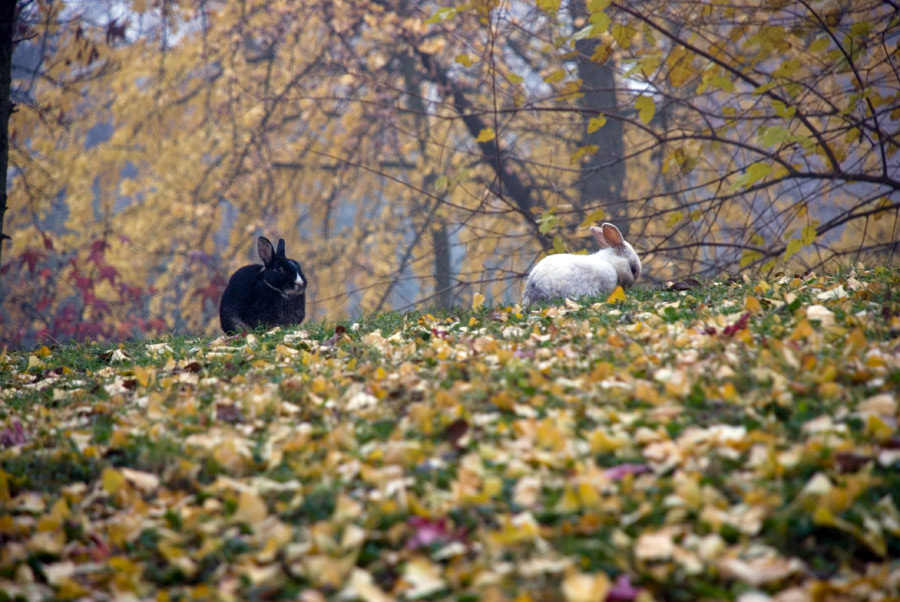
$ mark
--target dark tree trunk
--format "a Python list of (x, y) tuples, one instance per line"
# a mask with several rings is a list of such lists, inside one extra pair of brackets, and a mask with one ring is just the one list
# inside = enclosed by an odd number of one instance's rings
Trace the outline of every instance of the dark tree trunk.
[(17, 0), (0, 0), (0, 264), (2, 264), (2, 241), (9, 237), (3, 232), (3, 228), (7, 206), (7, 175), (9, 160), (9, 122), (13, 109), (13, 104), (10, 98), (14, 23)]
[[(449, 238), (445, 221), (438, 214), (438, 201), (430, 203), (426, 201), (421, 209), (429, 213), (424, 227), (431, 228), (434, 258), (434, 263), (435, 301), (439, 308), (451, 308), (453, 275), (451, 266)], [(400, 59), (408, 96), (407, 101), (409, 108), (416, 117), (420, 154), (427, 156), (428, 125), (426, 108), (422, 99), (420, 75), (415, 67), (415, 58), (411, 55), (402, 55)], [(438, 176), (434, 171), (429, 171), (424, 180), (427, 188), (431, 189)]]
[(445, 309), (452, 307), (452, 298), (453, 276), (450, 252), (450, 238), (445, 224), (441, 221), (432, 231), (432, 236), (434, 251), (434, 269), (436, 300), (437, 307)]
[[(582, 107), (587, 110), (583, 113), (583, 136), (582, 145), (597, 145), (598, 152), (589, 156), (583, 164), (584, 172), (579, 183), (581, 221), (586, 213), (583, 207), (600, 205), (609, 220), (614, 222), (627, 240), (629, 227), (627, 207), (623, 201), (623, 192), (625, 177), (623, 122), (614, 117), (618, 112), (614, 63), (611, 58), (602, 64), (590, 60), (597, 45), (597, 39), (585, 39), (576, 41), (578, 74), (582, 81)], [(593, 133), (587, 133), (589, 119), (601, 114), (607, 117), (606, 124)], [(583, 3), (577, 3), (577, 8), (573, 6), (573, 17), (586, 16)]]

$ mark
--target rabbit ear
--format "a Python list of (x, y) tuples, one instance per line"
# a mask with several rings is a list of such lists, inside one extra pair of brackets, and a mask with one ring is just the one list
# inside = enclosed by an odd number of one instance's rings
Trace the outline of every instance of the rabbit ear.
[(591, 226), (590, 231), (594, 237), (597, 243), (601, 249), (605, 248), (609, 248), (611, 246), (607, 240), (602, 229), (596, 226)]
[(616, 247), (624, 245), (625, 241), (621, 233), (616, 226), (610, 223), (605, 223), (601, 225), (604, 237), (610, 247)]
[(276, 256), (283, 258), (285, 257), (285, 243), (284, 239), (279, 239), (278, 246), (277, 244)]
[(265, 236), (260, 236), (258, 239), (258, 253), (264, 264), (267, 266), (273, 261), (275, 254), (275, 250), (271, 242)]

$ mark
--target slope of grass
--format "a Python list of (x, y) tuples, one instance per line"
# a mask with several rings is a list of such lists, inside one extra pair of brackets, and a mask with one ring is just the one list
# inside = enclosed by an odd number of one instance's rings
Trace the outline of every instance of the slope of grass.
[(623, 299), (584, 300), (523, 311), (518, 306), (372, 316), (355, 323), (320, 323), (227, 339), (180, 337), (115, 346), (69, 345), (0, 355), (0, 599), (130, 599), (453, 600), (727, 600), (755, 594), (784, 600), (900, 597), (900, 410), (900, 275), (894, 270), (861, 268), (838, 276), (704, 284), (683, 291), (634, 289)]

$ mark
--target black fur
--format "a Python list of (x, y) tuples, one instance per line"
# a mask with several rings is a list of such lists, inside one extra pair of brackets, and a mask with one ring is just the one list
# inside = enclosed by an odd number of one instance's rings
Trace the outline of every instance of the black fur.
[[(236, 271), (229, 280), (220, 303), (220, 322), (223, 332), (230, 334), (261, 327), (287, 326), (301, 323), (305, 317), (305, 294), (307, 282), (298, 262), (285, 257), (284, 239), (279, 239), (277, 252), (268, 239), (261, 236), (258, 240), (258, 253), (264, 264), (247, 265)], [(298, 275), (303, 283), (296, 283)]]

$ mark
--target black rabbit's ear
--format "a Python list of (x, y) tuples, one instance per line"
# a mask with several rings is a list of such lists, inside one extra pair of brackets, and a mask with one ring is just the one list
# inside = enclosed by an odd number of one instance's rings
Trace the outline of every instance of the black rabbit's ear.
[(277, 247), (276, 255), (279, 257), (284, 258), (285, 256), (285, 243), (284, 239), (279, 239), (279, 241)]
[(274, 260), (275, 250), (271, 242), (266, 237), (260, 236), (258, 239), (258, 253), (264, 264), (267, 266)]

